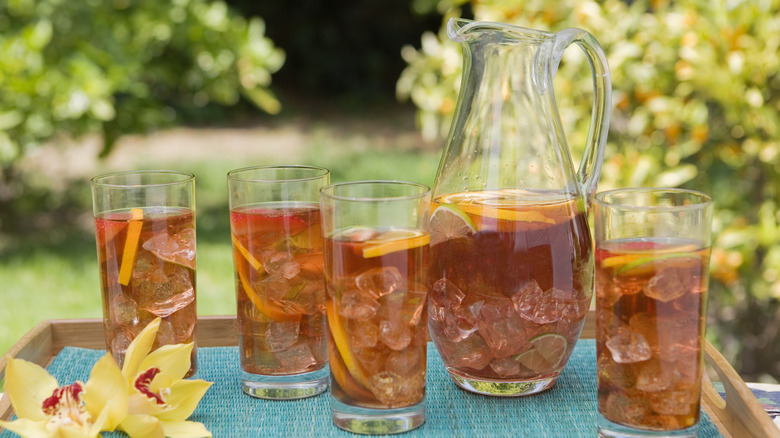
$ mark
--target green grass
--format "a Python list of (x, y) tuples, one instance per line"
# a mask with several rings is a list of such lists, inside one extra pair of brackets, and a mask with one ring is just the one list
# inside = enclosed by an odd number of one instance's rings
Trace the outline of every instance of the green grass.
[[(331, 169), (333, 182), (364, 179), (397, 179), (432, 184), (438, 163), (440, 151), (374, 150), (365, 145), (340, 145), (331, 140), (317, 138), (306, 156), (267, 159), (260, 162), (244, 162), (234, 159), (225, 159), (216, 152), (214, 159), (207, 162), (167, 162), (141, 161), (131, 164), (130, 168), (165, 168), (190, 171), (196, 175), (197, 241), (197, 289), (198, 311), (199, 315), (225, 315), (235, 313), (235, 297), (228, 216), (226, 173), (233, 168), (264, 164), (313, 164)], [(32, 236), (17, 238), (10, 250), (0, 254), (0, 291), (3, 304), (0, 308), (0, 352), (5, 352), (23, 335), (41, 321), (48, 319), (101, 318), (102, 314), (95, 243), (93, 231), (86, 226), (80, 230), (50, 234), (60, 237), (54, 241)], [(80, 212), (86, 217), (91, 217), (91, 206), (85, 205)], [(89, 192), (75, 194), (76, 199), (89, 199)], [(81, 184), (77, 190), (89, 190)]]

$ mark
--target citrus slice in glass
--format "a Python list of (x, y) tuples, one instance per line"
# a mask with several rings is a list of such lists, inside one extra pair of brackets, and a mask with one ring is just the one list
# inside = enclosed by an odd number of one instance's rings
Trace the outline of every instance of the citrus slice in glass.
[(128, 285), (132, 275), (133, 267), (140, 238), (141, 231), (143, 226), (143, 210), (139, 208), (133, 208), (131, 211), (131, 218), (128, 223), (128, 229), (119, 274), (119, 283), (122, 285)]
[(521, 364), (532, 371), (543, 372), (554, 371), (561, 365), (568, 347), (568, 342), (564, 336), (556, 333), (547, 333), (533, 337), (530, 341), (532, 347), (527, 351), (516, 356), (515, 357)]
[(375, 238), (367, 241), (362, 253), (364, 258), (370, 258), (382, 256), (390, 253), (419, 247), (428, 244), (430, 240), (430, 236), (422, 231), (418, 230), (392, 229), (381, 234)]
[(469, 216), (461, 210), (453, 205), (447, 204), (442, 204), (434, 210), (430, 220), (430, 244), (435, 245), (450, 239), (471, 235), (476, 232), (476, 226)]
[(689, 259), (698, 262), (701, 258), (699, 254), (695, 252), (687, 252), (685, 253), (677, 253), (648, 256), (642, 257), (628, 262), (616, 269), (616, 274), (622, 276), (634, 276), (647, 274), (655, 270), (655, 263), (673, 259)]

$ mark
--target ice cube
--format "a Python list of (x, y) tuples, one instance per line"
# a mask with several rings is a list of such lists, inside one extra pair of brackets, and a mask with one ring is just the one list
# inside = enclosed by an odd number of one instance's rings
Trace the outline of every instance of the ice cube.
[(648, 399), (652, 410), (661, 415), (684, 416), (691, 415), (693, 410), (691, 395), (690, 391), (666, 391), (666, 392), (654, 394), (648, 394)]
[(379, 326), (372, 321), (358, 320), (348, 320), (348, 336), (352, 345), (357, 348), (366, 347), (375, 347), (379, 339)]
[(441, 326), (441, 331), (451, 342), (458, 342), (468, 337), (477, 330), (477, 318), (482, 307), (483, 301), (479, 301), (469, 306), (458, 306), (445, 313)]
[(355, 280), (355, 284), (359, 290), (371, 296), (376, 299), (392, 293), (397, 289), (404, 287), (404, 279), (397, 267), (392, 266), (384, 267), (370, 269), (358, 275)]
[(507, 357), (505, 358), (493, 360), (490, 364), (491, 369), (502, 378), (508, 377), (514, 375), (520, 374), (520, 366), (519, 362), (512, 357)]
[(515, 311), (524, 318), (538, 324), (545, 324), (555, 322), (561, 318), (562, 308), (562, 304), (551, 293), (563, 293), (556, 289), (545, 292), (540, 288), (536, 281), (533, 280), (525, 284), (512, 296), (512, 300)]
[(195, 301), (195, 293), (191, 278), (191, 271), (184, 268), (168, 265), (165, 270), (166, 274), (166, 281), (156, 282), (143, 280), (139, 281), (133, 280), (134, 286), (140, 291), (139, 308), (164, 318), (189, 305)]
[(437, 340), (437, 345), (442, 356), (445, 366), (470, 368), (476, 370), (482, 370), (487, 366), (493, 358), (491, 349), (479, 335), (475, 334), (457, 343), (450, 342), (445, 339), (441, 339)]
[(600, 399), (599, 407), (603, 406), (603, 411), (600, 407), (600, 411), (604, 414), (607, 419), (620, 424), (632, 426), (644, 424), (645, 419), (651, 414), (651, 409), (648, 402), (643, 394), (630, 395), (620, 391), (615, 391), (608, 394), (603, 404)]
[(285, 350), (296, 344), (299, 338), (300, 328), (300, 323), (296, 321), (282, 322), (273, 321), (268, 323), (265, 334), (267, 344), (270, 351), (277, 352)]
[(370, 377), (369, 382), (371, 391), (379, 401), (389, 407), (396, 407), (395, 403), (403, 389), (403, 378), (397, 374), (387, 371), (374, 374)]
[(657, 392), (667, 390), (672, 384), (673, 374), (662, 365), (662, 363), (657, 360), (649, 360), (644, 362), (637, 375), (636, 385), (636, 389), (647, 392)]
[(403, 377), (408, 377), (417, 371), (421, 360), (423, 360), (424, 352), (418, 348), (407, 348), (403, 350), (391, 352), (387, 357), (385, 364), (385, 368), (386, 370), (397, 374)]
[(281, 351), (275, 352), (274, 355), (283, 367), (285, 373), (295, 374), (309, 371), (312, 367), (316, 366), (317, 362), (312, 353), (307, 342), (302, 340), (293, 346)]
[(377, 373), (383, 370), (385, 363), (385, 356), (387, 353), (387, 348), (379, 344), (376, 348), (369, 347), (359, 348), (355, 349), (353, 353), (362, 367), (369, 375)]
[(393, 350), (403, 350), (410, 345), (412, 338), (412, 332), (408, 325), (396, 322), (386, 321), (381, 321), (379, 325), (379, 335), (382, 342)]
[(629, 389), (634, 387), (636, 383), (636, 377), (638, 364), (619, 364), (615, 362), (610, 352), (606, 351), (601, 353), (598, 358), (597, 363), (598, 376), (599, 382), (605, 382), (611, 386), (625, 389)]
[(427, 301), (427, 290), (421, 286), (418, 288), (407, 290), (403, 306), (401, 318), (405, 321), (412, 327), (417, 326), (420, 322), (424, 320), (423, 316), (425, 313)]
[(265, 251), (261, 254), (261, 258), (264, 269), (271, 275), (278, 275), (283, 277), (288, 280), (293, 278), (299, 273), (301, 269), (300, 265), (290, 253), (282, 251)]
[(610, 351), (615, 362), (620, 363), (633, 363), (645, 361), (652, 357), (652, 351), (644, 336), (629, 330), (627, 330), (610, 337), (606, 342), (606, 346)]
[(255, 288), (261, 296), (263, 296), (273, 300), (279, 300), (283, 298), (290, 289), (290, 285), (287, 279), (281, 275), (270, 275), (261, 279), (255, 283), (256, 287)]
[(341, 316), (352, 319), (368, 319), (374, 317), (381, 306), (374, 298), (362, 292), (355, 290), (347, 290), (342, 294), (340, 302), (338, 306), (338, 311)]
[(434, 283), (430, 293), (430, 300), (435, 305), (443, 307), (448, 307), (460, 304), (465, 299), (465, 293), (452, 282), (445, 278), (442, 278)]
[(113, 315), (113, 319), (116, 324), (122, 326), (131, 326), (137, 324), (139, 321), (136, 302), (122, 293), (117, 293), (112, 301)]
[(480, 335), (491, 349), (494, 357), (500, 358), (526, 351), (529, 346), (526, 330), (527, 326), (525, 321), (521, 316), (514, 312), (509, 299), (505, 298), (506, 304), (502, 305), (498, 304), (487, 303), (482, 306), (480, 312), (480, 318), (477, 325), (477, 329)]
[(654, 277), (650, 279), (644, 289), (645, 295), (651, 298), (665, 303), (676, 299), (695, 290), (700, 290), (700, 277), (691, 275), (691, 271), (682, 267), (670, 266), (665, 266)]

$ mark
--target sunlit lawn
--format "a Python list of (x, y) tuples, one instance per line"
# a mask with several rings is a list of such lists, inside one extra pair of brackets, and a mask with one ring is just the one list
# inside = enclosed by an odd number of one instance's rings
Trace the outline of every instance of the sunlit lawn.
[[(259, 164), (314, 164), (329, 168), (332, 173), (331, 182), (364, 179), (397, 179), (432, 184), (437, 167), (440, 151), (435, 149), (426, 151), (400, 150), (389, 148), (371, 149), (370, 138), (361, 145), (344, 145), (318, 136), (303, 157), (280, 156), (258, 162), (220, 156), (216, 147), (213, 159), (197, 162), (157, 162), (152, 158), (132, 164), (136, 168), (164, 168), (186, 170), (196, 174), (197, 234), (197, 274), (198, 314), (203, 315), (222, 315), (235, 313), (235, 304), (227, 205), (226, 173), (233, 168)], [(56, 243), (30, 244), (22, 240), (17, 250), (0, 255), (0, 352), (7, 351), (10, 346), (37, 323), (47, 319), (98, 318), (102, 316), (94, 236), (89, 228), (79, 232), (70, 232)], [(90, 215), (89, 207), (85, 207), (84, 215)]]

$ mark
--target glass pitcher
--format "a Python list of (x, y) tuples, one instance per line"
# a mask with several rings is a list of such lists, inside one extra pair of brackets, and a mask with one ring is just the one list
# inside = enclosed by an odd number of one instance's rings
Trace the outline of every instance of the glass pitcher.
[[(451, 378), (466, 390), (489, 395), (514, 396), (533, 394), (553, 385), (567, 361), (580, 334), (591, 300), (593, 288), (593, 248), (587, 218), (589, 201), (598, 183), (608, 129), (611, 94), (611, 82), (605, 55), (594, 37), (581, 29), (569, 29), (551, 33), (498, 23), (451, 19), (447, 26), (450, 39), (462, 43), (464, 66), (458, 103), (434, 187), (434, 207), (431, 219), (431, 252), (429, 310), (429, 330)], [(574, 42), (584, 50), (593, 74), (594, 103), (588, 141), (579, 169), (575, 171), (555, 102), (552, 81), (564, 50)]]

